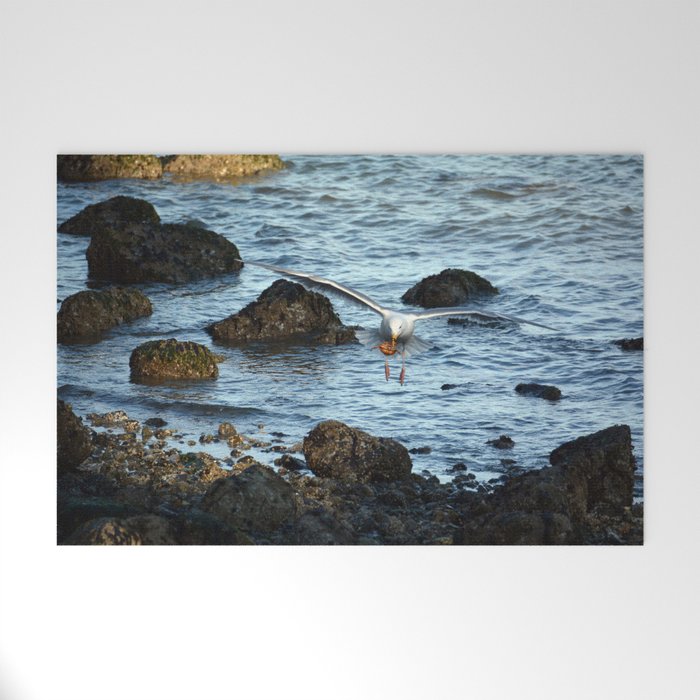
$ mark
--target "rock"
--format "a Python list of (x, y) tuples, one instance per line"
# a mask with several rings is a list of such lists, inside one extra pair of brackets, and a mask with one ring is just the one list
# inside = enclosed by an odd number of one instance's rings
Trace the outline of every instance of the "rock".
[(290, 535), (292, 544), (309, 545), (346, 545), (355, 543), (356, 537), (350, 528), (343, 524), (324, 508), (319, 509), (305, 513), (294, 523)]
[(308, 467), (315, 475), (350, 481), (371, 482), (396, 481), (408, 478), (412, 468), (411, 458), (406, 448), (396, 441), (389, 438), (378, 438), (358, 429), (352, 428), (338, 421), (330, 420), (319, 423), (303, 440), (303, 450)]
[(118, 228), (130, 224), (160, 224), (160, 218), (152, 204), (144, 200), (126, 196), (117, 196), (96, 204), (88, 206), (59, 226), (58, 232), (90, 236), (101, 230), (109, 228)]
[(643, 336), (638, 338), (624, 339), (612, 341), (617, 345), (624, 351), (643, 351)]
[(132, 353), (130, 359), (131, 376), (132, 380), (166, 379), (195, 379), (210, 378), (214, 379), (218, 377), (218, 369), (215, 357), (208, 348), (195, 342), (172, 339), (147, 342), (137, 347)]
[(100, 518), (112, 519), (117, 518), (124, 519), (134, 515), (141, 514), (139, 510), (131, 504), (118, 502), (109, 497), (82, 494), (77, 495), (61, 493), (61, 484), (59, 484), (59, 495), (57, 507), (57, 538), (59, 545), (80, 526), (88, 521)]
[(103, 291), (85, 290), (69, 296), (62, 303), (57, 316), (57, 336), (60, 343), (81, 338), (97, 338), (105, 331), (117, 325), (150, 315), (152, 311), (151, 301), (142, 293), (135, 289), (113, 288)]
[(242, 265), (237, 247), (223, 236), (212, 231), (181, 224), (142, 224), (131, 223), (115, 227), (102, 229), (93, 234), (86, 252), (90, 277), (124, 283), (158, 282), (181, 283), (221, 275), (240, 270)]
[(234, 475), (215, 481), (206, 492), (201, 505), (201, 509), (220, 519), (230, 527), (252, 533), (273, 531), (296, 514), (296, 504), (292, 487), (271, 469), (258, 464), (253, 464), (246, 469)]
[(264, 171), (272, 171), (284, 168), (286, 164), (276, 155), (258, 155), (246, 154), (244, 155), (182, 155), (166, 156), (161, 158), (164, 172), (170, 173), (189, 178), (208, 178), (220, 180), (229, 180), (257, 174)]
[(466, 521), (462, 542), (468, 544), (583, 544), (590, 540), (585, 533), (601, 513), (621, 518), (631, 506), (635, 464), (632, 453), (631, 434), (628, 426), (618, 425), (564, 444), (550, 454), (551, 467), (525, 473), (510, 479), (487, 496), (475, 515)]
[(421, 446), (423, 447), (418, 447), (409, 449), (409, 453), (412, 454), (429, 454), (433, 451), (432, 450), (429, 446)]
[(283, 454), (282, 456), (274, 461), (275, 465), (291, 471), (298, 471), (307, 469), (307, 465), (303, 461), (288, 454)]
[(177, 516), (174, 523), (177, 529), (179, 543), (186, 545), (251, 545), (255, 542), (246, 534), (232, 527), (213, 515), (197, 508), (193, 508)]
[(74, 470), (89, 456), (92, 450), (91, 433), (83, 424), (81, 419), (73, 413), (71, 406), (58, 398), (57, 405), (57, 464), (59, 472)]
[(515, 391), (521, 395), (538, 397), (553, 401), (559, 400), (561, 397), (561, 390), (555, 386), (551, 385), (545, 385), (533, 383), (520, 383), (515, 387)]
[(462, 462), (460, 462), (455, 464), (448, 469), (448, 472), (460, 472), (467, 471), (468, 468), (466, 464)]
[(454, 384), (446, 383), (441, 386), (441, 390), (445, 391), (446, 390), (451, 390), (460, 386), (462, 385), (460, 384)]
[(300, 284), (280, 279), (262, 292), (256, 301), (249, 304), (239, 312), (221, 321), (212, 324), (206, 329), (216, 341), (231, 343), (244, 343), (277, 340), (305, 335), (319, 343), (339, 344), (355, 340), (353, 330), (343, 326), (330, 301), (323, 295), (306, 289)]
[(511, 449), (516, 443), (507, 435), (502, 435), (497, 439), (488, 440), (486, 443), (498, 449)]
[(218, 435), (223, 438), (238, 437), (238, 432), (232, 424), (228, 422), (222, 422), (218, 427)]
[(401, 298), (405, 303), (428, 308), (458, 306), (463, 304), (476, 296), (497, 294), (499, 290), (488, 281), (471, 271), (449, 268), (437, 274), (425, 278), (405, 292)]
[(167, 425), (167, 421), (159, 417), (152, 417), (144, 421), (144, 424), (150, 426), (150, 427), (161, 428)]
[(88, 521), (82, 525), (65, 540), (65, 544), (74, 545), (154, 545), (177, 544), (173, 527), (168, 521), (161, 517), (153, 515), (140, 515), (124, 519), (118, 518), (100, 518)]
[(75, 182), (95, 181), (116, 178), (127, 178), (156, 179), (162, 177), (163, 168), (159, 159), (152, 155), (57, 155), (57, 174), (59, 180)]

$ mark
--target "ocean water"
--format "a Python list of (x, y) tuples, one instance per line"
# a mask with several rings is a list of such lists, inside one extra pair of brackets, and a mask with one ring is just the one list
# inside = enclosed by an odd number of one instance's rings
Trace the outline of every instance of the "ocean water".
[[(136, 285), (153, 301), (154, 315), (111, 330), (99, 344), (58, 345), (58, 393), (80, 415), (119, 409), (140, 420), (159, 415), (190, 440), (215, 431), (220, 421), (232, 421), (241, 432), (265, 439), (282, 432), (284, 445), (299, 442), (320, 420), (337, 419), (377, 435), (395, 438), (409, 448), (430, 446), (430, 453), (413, 455), (414, 472), (425, 470), (447, 481), (449, 467), (461, 461), (483, 481), (502, 474), (506, 458), (527, 469), (547, 466), (549, 452), (563, 442), (618, 423), (630, 424), (639, 471), (635, 496), (642, 496), (643, 442), (643, 352), (623, 352), (611, 341), (643, 335), (643, 157), (620, 155), (440, 155), (288, 156), (287, 169), (242, 182), (114, 180), (94, 183), (58, 184), (57, 224), (89, 205), (120, 194), (151, 201), (165, 223), (197, 219), (237, 244), (242, 257), (323, 275), (357, 288), (387, 306), (402, 307), (401, 294), (424, 277), (450, 267), (473, 270), (497, 286), (501, 294), (479, 302), (480, 308), (530, 319), (556, 328), (556, 332), (502, 323), (450, 325), (445, 318), (418, 322), (417, 333), (436, 347), (408, 360), (406, 385), (399, 385), (400, 360), (392, 362), (392, 378), (385, 382), (382, 355), (359, 345), (309, 347), (284, 343), (229, 347), (213, 343), (203, 327), (241, 309), (277, 279), (276, 274), (247, 265), (239, 274), (178, 286), (159, 284)], [(218, 380), (142, 385), (129, 380), (129, 355), (136, 346), (148, 340), (173, 337), (203, 343), (225, 357)], [(85, 256), (89, 238), (58, 233), (58, 301), (90, 286)], [(376, 314), (347, 300), (329, 295), (344, 324), (367, 326), (378, 322)], [(513, 389), (520, 381), (554, 384), (563, 391), (558, 403), (519, 395)], [(505, 432), (516, 442), (512, 450), (498, 450), (485, 443)], [(197, 447), (222, 458), (228, 454), (224, 444)], [(255, 456), (270, 464), (278, 454), (259, 452)], [(459, 384), (455, 389), (441, 390), (443, 384)]]

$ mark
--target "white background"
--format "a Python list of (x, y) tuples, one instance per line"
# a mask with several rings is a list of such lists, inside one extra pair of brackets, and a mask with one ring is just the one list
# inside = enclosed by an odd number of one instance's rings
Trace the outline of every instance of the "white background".
[[(634, 698), (698, 698), (698, 603), (697, 311), (700, 120), (698, 105), (700, 15), (698, 1), (377, 2), (120, 2), (2, 2), (0, 12), (0, 202), (2, 333), (0, 535), (0, 697), (4, 700), (204, 700), (224, 698)], [(59, 152), (641, 152), (645, 154), (646, 545), (639, 548), (59, 548), (55, 546), (55, 155)]]

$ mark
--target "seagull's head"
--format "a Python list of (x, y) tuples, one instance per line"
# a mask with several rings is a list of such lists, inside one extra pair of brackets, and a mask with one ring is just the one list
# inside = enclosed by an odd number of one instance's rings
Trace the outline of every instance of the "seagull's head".
[(400, 318), (395, 317), (389, 320), (389, 327), (391, 335), (391, 339), (394, 344), (404, 331), (404, 320)]

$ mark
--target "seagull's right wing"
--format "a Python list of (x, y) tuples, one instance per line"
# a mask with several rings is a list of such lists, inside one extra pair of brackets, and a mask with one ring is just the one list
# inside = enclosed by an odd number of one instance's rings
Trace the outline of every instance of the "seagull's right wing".
[(244, 261), (240, 260), (244, 263), (260, 267), (285, 275), (303, 280), (306, 280), (330, 289), (332, 291), (338, 292), (356, 302), (362, 303), (380, 315), (384, 316), (387, 310), (376, 302), (366, 295), (349, 287), (325, 278), (312, 274), (299, 272), (276, 266), (260, 262)]
[(434, 308), (424, 312), (413, 314), (414, 320), (420, 320), (439, 317), (460, 316), (474, 316), (488, 319), (505, 320), (520, 324), (526, 324), (536, 326), (550, 330), (555, 331), (557, 330), (543, 324), (513, 316), (493, 312), (455, 307), (453, 308), (447, 307), (445, 308)]

